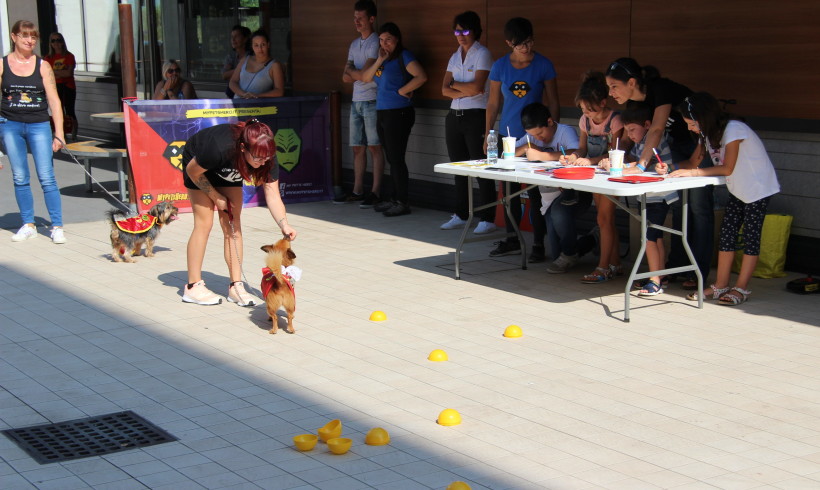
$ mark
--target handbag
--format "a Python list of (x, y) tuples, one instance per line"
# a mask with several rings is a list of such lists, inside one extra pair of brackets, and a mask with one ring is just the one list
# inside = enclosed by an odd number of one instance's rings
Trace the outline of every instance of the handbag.
[[(753, 276), (760, 278), (773, 278), (785, 276), (784, 268), (788, 243), (793, 216), (782, 214), (767, 214), (764, 219), (760, 241), (760, 255)], [(743, 239), (743, 229), (742, 227), (738, 237), (732, 272), (739, 273), (741, 265), (745, 243)]]

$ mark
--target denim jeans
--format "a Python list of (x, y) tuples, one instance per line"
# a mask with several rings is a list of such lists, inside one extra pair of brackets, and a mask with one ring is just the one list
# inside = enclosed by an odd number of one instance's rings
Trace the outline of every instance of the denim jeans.
[(589, 209), (592, 199), (591, 194), (586, 192), (578, 192), (578, 203), (569, 206), (561, 203), (565, 197), (562, 193), (552, 202), (544, 217), (547, 235), (553, 260), (557, 259), (561, 253), (570, 256), (577, 254), (577, 240), (576, 219)]
[(51, 226), (63, 226), (60, 191), (55, 178), (54, 171), (52, 143), (52, 132), (49, 122), (33, 123), (23, 123), (6, 120), (0, 124), (3, 140), (12, 170), (15, 195), (23, 224), (35, 223), (33, 197), (30, 185), (30, 172), (27, 154), (27, 147), (34, 159), (35, 167), (43, 192), (45, 201), (51, 220)]

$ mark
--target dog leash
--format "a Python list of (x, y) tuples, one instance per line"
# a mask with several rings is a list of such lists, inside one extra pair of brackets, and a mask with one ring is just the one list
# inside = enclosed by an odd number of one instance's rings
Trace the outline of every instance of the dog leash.
[(132, 208), (116, 197), (110, 192), (96, 179), (92, 175), (68, 148), (66, 143), (58, 137), (54, 136), (54, 138), (61, 142), (62, 146), (61, 150), (69, 155), (74, 161), (92, 181), (96, 184), (119, 206), (126, 211), (128, 217), (132, 216), (135, 214)]
[(227, 213), (229, 225), (231, 229), (231, 240), (233, 244), (234, 253), (240, 268), (241, 277), (243, 282), (251, 292), (259, 298), (264, 299), (262, 292), (252, 287), (246, 277), (243, 269), (242, 262), (239, 256), (234, 223), (234, 219), (232, 211), (232, 206), (230, 201), (227, 201), (228, 208), (223, 212)]

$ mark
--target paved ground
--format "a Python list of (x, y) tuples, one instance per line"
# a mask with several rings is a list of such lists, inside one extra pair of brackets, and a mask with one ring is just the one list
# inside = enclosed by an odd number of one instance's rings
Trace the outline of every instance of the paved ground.
[[(4, 437), (0, 437), (0, 488), (174, 488), (442, 489), (459, 479), (476, 488), (813, 488), (820, 488), (820, 301), (783, 291), (787, 279), (754, 280), (752, 300), (736, 309), (710, 304), (698, 311), (677, 287), (655, 300), (633, 299), (632, 323), (621, 322), (623, 281), (585, 286), (577, 278), (592, 268), (591, 256), (568, 276), (547, 275), (542, 266), (520, 271), (513, 256), (489, 261), (490, 242), (467, 245), (462, 281), (452, 279), (452, 248), (457, 236), (437, 229), (447, 215), (416, 208), (411, 216), (388, 219), (357, 207), (315, 203), (289, 206), (290, 221), (301, 234), (293, 246), (305, 275), (298, 284), (297, 335), (268, 335), (263, 308), (244, 309), (229, 303), (206, 308), (180, 302), (180, 288), (185, 278), (185, 245), (193, 223), (189, 214), (162, 232), (156, 257), (133, 264), (111, 263), (106, 225), (98, 218), (109, 203), (83, 194), (80, 174), (60, 180), (66, 186), (67, 245), (51, 244), (43, 227), (37, 240), (12, 244), (16, 206), (1, 192), (0, 271), (0, 429), (17, 428), (131, 409), (178, 437), (180, 441), (98, 457), (41, 465)], [(277, 238), (266, 208), (245, 210), (246, 274), (255, 288), (263, 260), (258, 247)], [(344, 456), (331, 455), (323, 444), (307, 454), (293, 450), (291, 436), (313, 431), (335, 417), (341, 419), (354, 447)], [(219, 293), (228, 287), (219, 238), (213, 236), (205, 260), (206, 282)], [(364, 445), (364, 434), (372, 427), (385, 427), (393, 437), (390, 446)], [(436, 424), (437, 415), (446, 407), (460, 411), (464, 423), (451, 428)], [(436, 364), (425, 359), (434, 348), (447, 351), (450, 361)], [(523, 328), (523, 338), (506, 340), (501, 333), (512, 323)], [(380, 324), (367, 320), (373, 310), (384, 310), (389, 320)], [(0, 173), (4, 190), (10, 190), (10, 174)]]

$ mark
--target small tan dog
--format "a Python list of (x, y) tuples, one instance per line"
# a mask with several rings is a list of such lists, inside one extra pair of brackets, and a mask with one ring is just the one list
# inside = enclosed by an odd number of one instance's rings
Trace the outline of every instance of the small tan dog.
[(145, 246), (145, 257), (153, 257), (154, 244), (163, 226), (168, 224), (178, 218), (178, 209), (171, 202), (163, 201), (155, 205), (145, 214), (129, 217), (117, 209), (106, 212), (111, 228), (112, 259), (115, 263), (123, 261), (131, 263), (136, 261), (131, 257), (139, 254), (143, 246)]
[(291, 248), (289, 239), (283, 238), (274, 244), (262, 246), (261, 249), (267, 253), (266, 262), (266, 267), (262, 269), (263, 275), (261, 286), (262, 295), (265, 299), (269, 320), (273, 321), (269, 334), (276, 334), (278, 330), (277, 310), (281, 307), (286, 311), (288, 320), (287, 332), (291, 334), (295, 333), (293, 322), (295, 307), (295, 298), (294, 283), (301, 278), (301, 270), (292, 264), (296, 256)]

